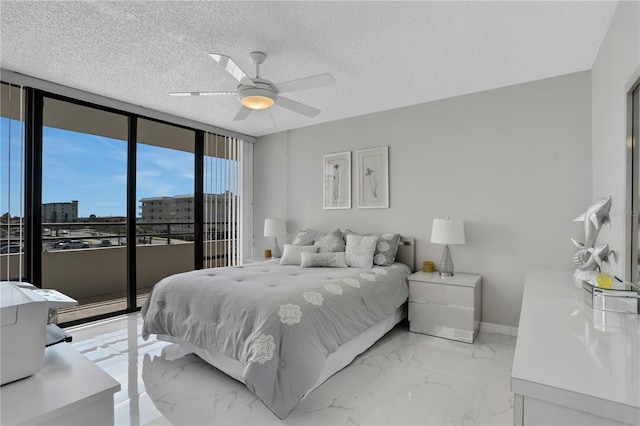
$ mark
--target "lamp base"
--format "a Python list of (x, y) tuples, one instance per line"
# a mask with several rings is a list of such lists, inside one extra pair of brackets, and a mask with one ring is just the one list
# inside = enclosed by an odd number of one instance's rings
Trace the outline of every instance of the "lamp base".
[(273, 238), (275, 238), (275, 245), (274, 254), (274, 258), (280, 258), (282, 253), (281, 252), (278, 241), (277, 236)]
[(448, 245), (445, 245), (442, 258), (439, 265), (440, 277), (442, 278), (453, 277), (453, 263), (452, 259), (450, 255), (450, 250)]

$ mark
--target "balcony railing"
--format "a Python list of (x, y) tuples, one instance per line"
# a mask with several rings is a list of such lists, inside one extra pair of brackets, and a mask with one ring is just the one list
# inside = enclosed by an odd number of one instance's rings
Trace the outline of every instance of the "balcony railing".
[[(122, 222), (74, 222), (70, 223), (43, 223), (42, 286), (58, 290), (78, 300), (81, 306), (67, 312), (61, 311), (60, 322), (72, 321), (102, 310), (115, 309), (115, 298), (122, 298), (126, 288), (126, 224)], [(154, 284), (165, 277), (177, 273), (194, 270), (194, 258), (193, 230), (188, 231), (179, 227), (194, 227), (193, 222), (147, 223), (137, 223), (136, 248), (137, 266), (136, 279), (139, 296), (138, 306)], [(216, 232), (207, 228), (205, 239), (205, 257), (213, 260), (215, 266), (227, 266), (228, 247), (234, 250), (236, 244), (229, 244), (227, 232), (220, 230)], [(18, 272), (21, 253), (13, 253), (0, 256), (0, 273), (3, 280), (6, 276), (6, 267), (9, 266), (11, 273)], [(79, 313), (77, 309), (85, 309), (87, 313)], [(227, 225), (221, 222), (218, 226)]]

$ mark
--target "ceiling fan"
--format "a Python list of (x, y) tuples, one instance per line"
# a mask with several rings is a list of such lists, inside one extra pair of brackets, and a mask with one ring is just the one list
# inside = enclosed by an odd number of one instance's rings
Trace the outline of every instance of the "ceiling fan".
[(320, 110), (279, 95), (284, 93), (331, 85), (337, 83), (332, 75), (327, 73), (284, 82), (276, 84), (260, 77), (259, 68), (266, 58), (266, 54), (262, 52), (251, 52), (250, 56), (251, 60), (256, 66), (256, 78), (251, 78), (228, 56), (211, 52), (210, 56), (238, 81), (237, 91), (189, 92), (170, 92), (170, 96), (203, 96), (236, 95), (242, 105), (233, 120), (237, 121), (246, 119), (253, 110), (262, 110), (271, 108), (274, 104), (309, 117), (316, 117)]

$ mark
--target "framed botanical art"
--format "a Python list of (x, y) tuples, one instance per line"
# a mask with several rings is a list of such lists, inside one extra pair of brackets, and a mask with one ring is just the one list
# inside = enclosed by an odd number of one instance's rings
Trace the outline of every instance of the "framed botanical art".
[(358, 208), (389, 208), (389, 177), (388, 154), (388, 146), (361, 150), (357, 151), (358, 173)]
[(323, 209), (351, 209), (351, 151), (338, 153), (328, 154), (323, 156)]

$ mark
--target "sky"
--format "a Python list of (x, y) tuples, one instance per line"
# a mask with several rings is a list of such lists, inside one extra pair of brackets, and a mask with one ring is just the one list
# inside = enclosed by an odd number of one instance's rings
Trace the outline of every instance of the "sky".
[[(78, 217), (101, 216), (126, 216), (127, 145), (126, 141), (54, 128), (43, 127), (43, 170), (42, 203), (78, 201)], [(150, 197), (194, 194), (194, 153), (138, 143), (137, 148), (137, 200)], [(9, 136), (8, 119), (2, 118), (0, 123), (2, 127), (0, 145), (0, 210), (2, 214), (10, 210), (12, 216), (19, 216), (20, 128), (16, 121), (12, 121), (11, 132), (11, 146), (7, 143)], [(227, 160), (215, 159), (217, 172), (211, 188), (205, 188), (206, 192), (218, 193), (228, 190), (234, 190), (227, 180)], [(12, 188), (10, 201), (7, 193), (9, 180)]]

